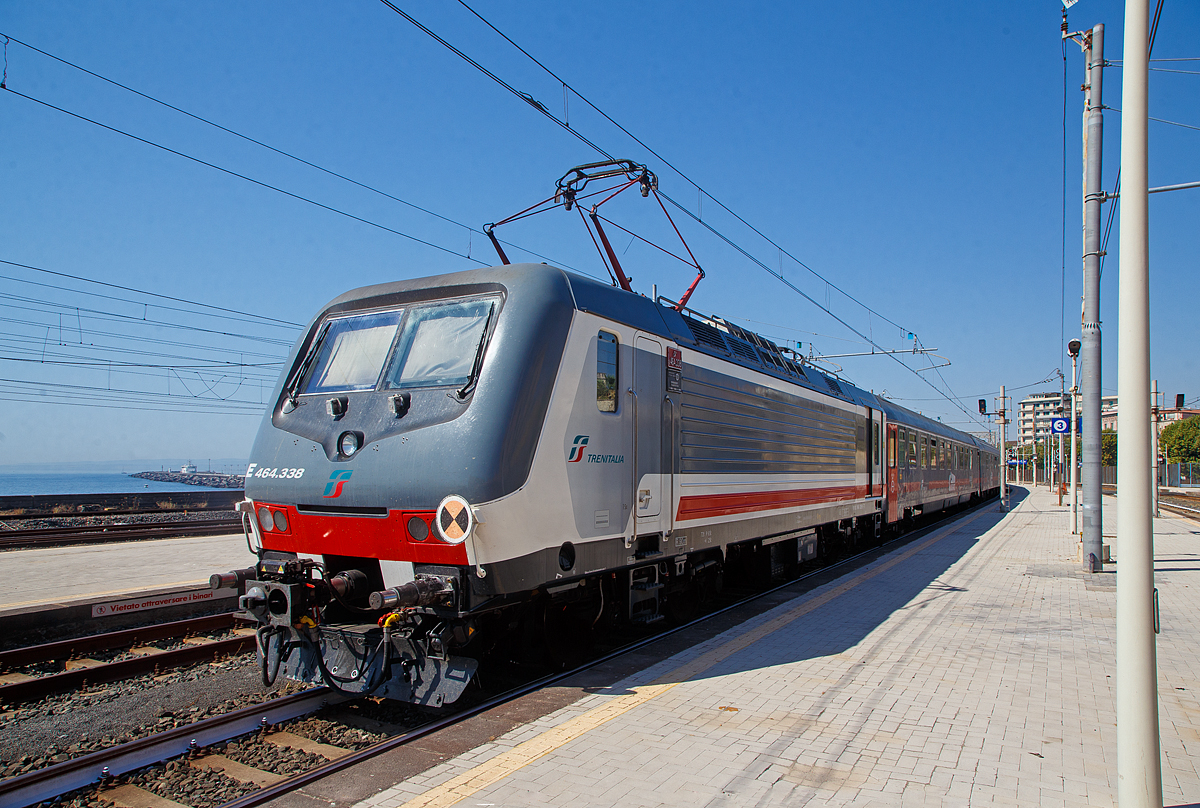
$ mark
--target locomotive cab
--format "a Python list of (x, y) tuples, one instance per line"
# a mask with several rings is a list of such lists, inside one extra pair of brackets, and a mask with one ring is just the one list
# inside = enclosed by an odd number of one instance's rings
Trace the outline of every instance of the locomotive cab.
[(246, 476), (245, 528), (261, 559), (255, 568), (213, 579), (240, 581), (242, 614), (259, 622), (259, 654), (265, 682), (279, 674), (357, 694), (368, 693), (438, 706), (457, 699), (475, 671), (476, 661), (450, 652), (473, 641), (475, 628), (465, 617), (490, 598), (474, 594), (466, 572), (477, 559), (471, 540), (477, 520), (472, 505), (511, 494), (527, 477), (573, 306), (563, 273), (542, 266), (444, 276), (437, 283), (403, 282), (356, 290), (333, 301), (312, 322), (292, 354), (255, 442)]

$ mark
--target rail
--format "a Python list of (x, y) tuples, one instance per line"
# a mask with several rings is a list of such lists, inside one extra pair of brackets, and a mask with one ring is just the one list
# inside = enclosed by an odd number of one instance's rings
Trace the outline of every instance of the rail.
[[(29, 678), (0, 685), (0, 703), (10, 704), (32, 700), (81, 687), (86, 683), (101, 684), (212, 659), (246, 652), (254, 648), (255, 636), (250, 633), (221, 640), (197, 641), (180, 648), (167, 650), (152, 649), (125, 660), (80, 665), (70, 670)], [(196, 634), (236, 628), (235, 615), (226, 613), (21, 648), (0, 652), (0, 669), (7, 670), (57, 660), (70, 660), (83, 655), (120, 649), (165, 639), (187, 638)]]

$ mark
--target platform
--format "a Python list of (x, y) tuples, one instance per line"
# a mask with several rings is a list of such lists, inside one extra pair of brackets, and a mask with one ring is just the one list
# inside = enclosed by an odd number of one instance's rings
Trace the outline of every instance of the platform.
[[(482, 725), (439, 748), (410, 747), (342, 782), (283, 797), (279, 804), (404, 808), (436, 806), (1073, 806), (1110, 806), (1116, 800), (1115, 651), (1115, 572), (1087, 576), (1078, 569), (1069, 511), (1044, 490), (1017, 490), (1011, 513), (989, 506), (866, 566), (600, 689), (582, 688), (541, 710), (528, 704), (524, 722), (481, 717)], [(1156, 519), (1156, 583), (1161, 592), (1162, 630), (1158, 644), (1165, 805), (1200, 804), (1200, 665), (1200, 525), (1178, 519)], [(1115, 527), (1115, 499), (1104, 498), (1107, 533)], [(1119, 542), (1109, 540), (1119, 565)]]
[(0, 552), (0, 613), (99, 598), (117, 598), (144, 592), (207, 585), (210, 574), (254, 565), (258, 559), (249, 551), (244, 535), (238, 533), (228, 535), (145, 540), (140, 541), (16, 550)]
[(191, 537), (17, 550), (0, 552), (0, 642), (21, 644), (85, 630), (93, 623), (92, 630), (113, 630), (149, 619), (180, 619), (217, 608), (229, 611), (236, 607), (236, 592), (212, 593), (208, 583), (210, 574), (251, 566), (258, 560), (249, 550), (241, 533), (221, 536)]

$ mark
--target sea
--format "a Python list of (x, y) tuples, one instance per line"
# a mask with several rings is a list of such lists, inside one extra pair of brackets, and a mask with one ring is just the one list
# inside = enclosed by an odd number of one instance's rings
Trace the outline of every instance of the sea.
[(146, 480), (115, 472), (101, 473), (0, 473), (0, 496), (25, 495), (131, 493), (148, 492), (152, 493), (209, 490), (217, 490), (208, 487)]

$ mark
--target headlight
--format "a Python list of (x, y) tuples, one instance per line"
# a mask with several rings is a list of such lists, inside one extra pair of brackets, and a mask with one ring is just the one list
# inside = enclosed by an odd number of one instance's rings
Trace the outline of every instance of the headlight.
[(429, 535), (429, 526), (423, 519), (417, 516), (412, 516), (407, 524), (408, 535), (415, 541), (424, 541)]
[(273, 521), (270, 509), (261, 506), (257, 511), (257, 515), (260, 526), (265, 531), (272, 531)]
[(358, 434), (354, 432), (345, 432), (340, 436), (338, 445), (339, 451), (344, 457), (351, 457), (358, 451), (361, 445), (360, 438)]
[(286, 532), (288, 529), (288, 524), (285, 511), (281, 510), (277, 510), (273, 512), (273, 521), (276, 529), (281, 532)]
[(442, 500), (437, 509), (435, 516), (434, 524), (440, 538), (451, 544), (459, 544), (466, 540), (472, 531), (475, 524), (474, 515), (468, 503), (463, 497), (456, 495), (451, 495)]

